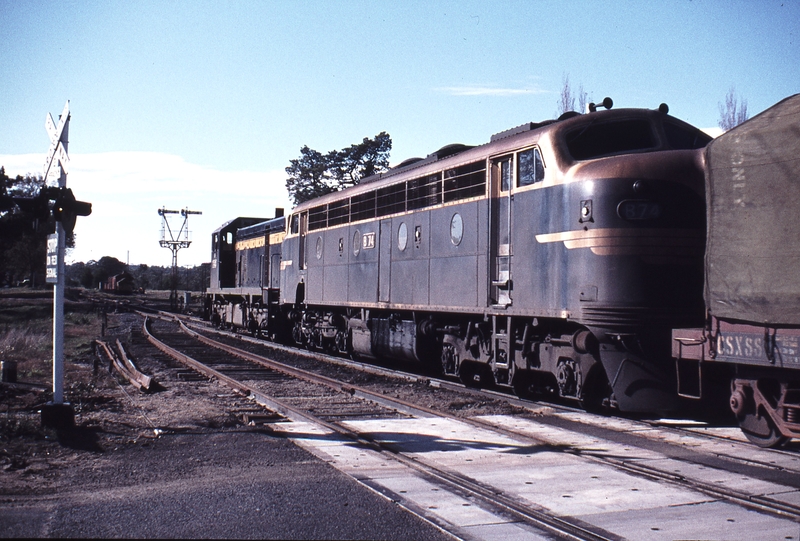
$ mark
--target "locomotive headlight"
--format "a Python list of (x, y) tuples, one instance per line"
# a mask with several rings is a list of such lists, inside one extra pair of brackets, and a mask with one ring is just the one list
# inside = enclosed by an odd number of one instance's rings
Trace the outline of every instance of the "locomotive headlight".
[(648, 182), (641, 180), (635, 180), (632, 187), (635, 194), (640, 195), (640, 196), (650, 191), (650, 186)]

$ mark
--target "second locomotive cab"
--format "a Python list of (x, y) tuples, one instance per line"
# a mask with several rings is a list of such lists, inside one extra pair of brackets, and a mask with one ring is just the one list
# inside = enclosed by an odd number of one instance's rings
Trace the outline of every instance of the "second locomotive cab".
[(282, 208), (277, 208), (273, 219), (240, 217), (225, 223), (212, 234), (212, 244), (210, 284), (205, 297), (204, 318), (219, 326), (232, 325), (234, 321), (251, 332), (267, 334), (270, 321), (273, 329), (281, 328), (277, 320), (280, 309), (279, 300), (281, 250), (285, 226)]

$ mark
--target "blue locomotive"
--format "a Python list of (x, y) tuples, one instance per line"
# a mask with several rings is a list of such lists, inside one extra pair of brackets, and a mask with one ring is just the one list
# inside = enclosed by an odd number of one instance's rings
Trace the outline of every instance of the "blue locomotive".
[(471, 385), (511, 386), (520, 396), (547, 395), (577, 400), (588, 409), (617, 409), (624, 412), (660, 412), (674, 410), (689, 386), (699, 398), (703, 360), (673, 354), (674, 330), (708, 328), (705, 262), (707, 148), (712, 139), (700, 130), (669, 115), (665, 104), (656, 109), (613, 109), (610, 98), (587, 114), (568, 113), (557, 120), (525, 124), (494, 135), (480, 146), (449, 145), (423, 158), (407, 160), (389, 171), (363, 180), (360, 185), (300, 204), (284, 217), (281, 212), (273, 219), (237, 218), (212, 234), (212, 281), (207, 297), (208, 316), (219, 324), (233, 324), (301, 345), (359, 356), (420, 362)]

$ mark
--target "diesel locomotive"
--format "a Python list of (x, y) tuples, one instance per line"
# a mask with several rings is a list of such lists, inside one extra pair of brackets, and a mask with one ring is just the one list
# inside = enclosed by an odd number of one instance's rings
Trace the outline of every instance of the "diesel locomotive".
[[(424, 158), (413, 158), (356, 186), (300, 204), (284, 217), (281, 209), (273, 219), (237, 218), (212, 233), (212, 281), (206, 296), (206, 316), (219, 325), (236, 325), (270, 338), (366, 358), (378, 357), (418, 362), (474, 386), (510, 386), (520, 396), (547, 395), (576, 400), (587, 409), (616, 409), (623, 412), (674, 412), (683, 397), (701, 398), (713, 372), (739, 372), (745, 366), (723, 352), (728, 335), (718, 330), (732, 316), (715, 313), (708, 298), (709, 275), (724, 274), (730, 261), (715, 262), (709, 274), (706, 254), (708, 197), (709, 149), (723, 146), (695, 127), (669, 115), (666, 104), (656, 109), (613, 109), (609, 98), (586, 114), (568, 113), (557, 120), (525, 124), (494, 135), (480, 146), (448, 145)], [(759, 436), (765, 413), (791, 410), (759, 405), (758, 367), (731, 377), (737, 399), (741, 396), (743, 425)], [(783, 335), (767, 330), (758, 335), (780, 343)], [(757, 443), (775, 444), (769, 437), (756, 437)], [(784, 425), (770, 423), (779, 435)], [(711, 248), (719, 237), (708, 237)]]

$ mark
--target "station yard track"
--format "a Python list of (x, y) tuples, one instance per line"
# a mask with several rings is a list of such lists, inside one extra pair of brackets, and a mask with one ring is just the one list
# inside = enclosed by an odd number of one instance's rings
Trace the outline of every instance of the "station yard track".
[[(574, 539), (618, 539), (626, 536), (572, 515), (555, 511), (546, 503), (515, 496), (514, 491), (435, 463), (367, 430), (359, 430), (353, 426), (369, 421), (442, 418), (516, 441), (520, 447), (553, 452), (584, 464), (613, 469), (620, 474), (667, 485), (792, 522), (800, 522), (800, 460), (795, 453), (762, 450), (740, 441), (708, 438), (700, 434), (623, 419), (603, 417), (531, 403), (526, 405), (508, 396), (517, 415), (485, 414), (464, 415), (463, 408), (457, 416), (430, 397), (447, 392), (461, 392), (461, 400), (503, 400), (495, 394), (487, 395), (475, 389), (443, 389), (448, 383), (415, 383), (419, 392), (410, 400), (393, 396), (399, 380), (387, 384), (386, 377), (348, 376), (345, 381), (278, 362), (252, 351), (292, 351), (278, 346), (245, 344), (240, 339), (236, 348), (174, 323), (154, 320), (152, 341), (167, 342), (164, 350), (208, 377), (215, 378), (273, 411), (252, 418), (275, 422), (275, 413), (283, 418), (313, 424), (400, 463), (457, 495), (481, 502), (479, 506), (550, 537)], [(407, 380), (414, 376), (400, 376), (384, 369), (368, 368), (371, 374), (382, 373)], [(301, 352), (307, 358), (320, 356)], [(365, 380), (358, 386), (353, 380)]]

